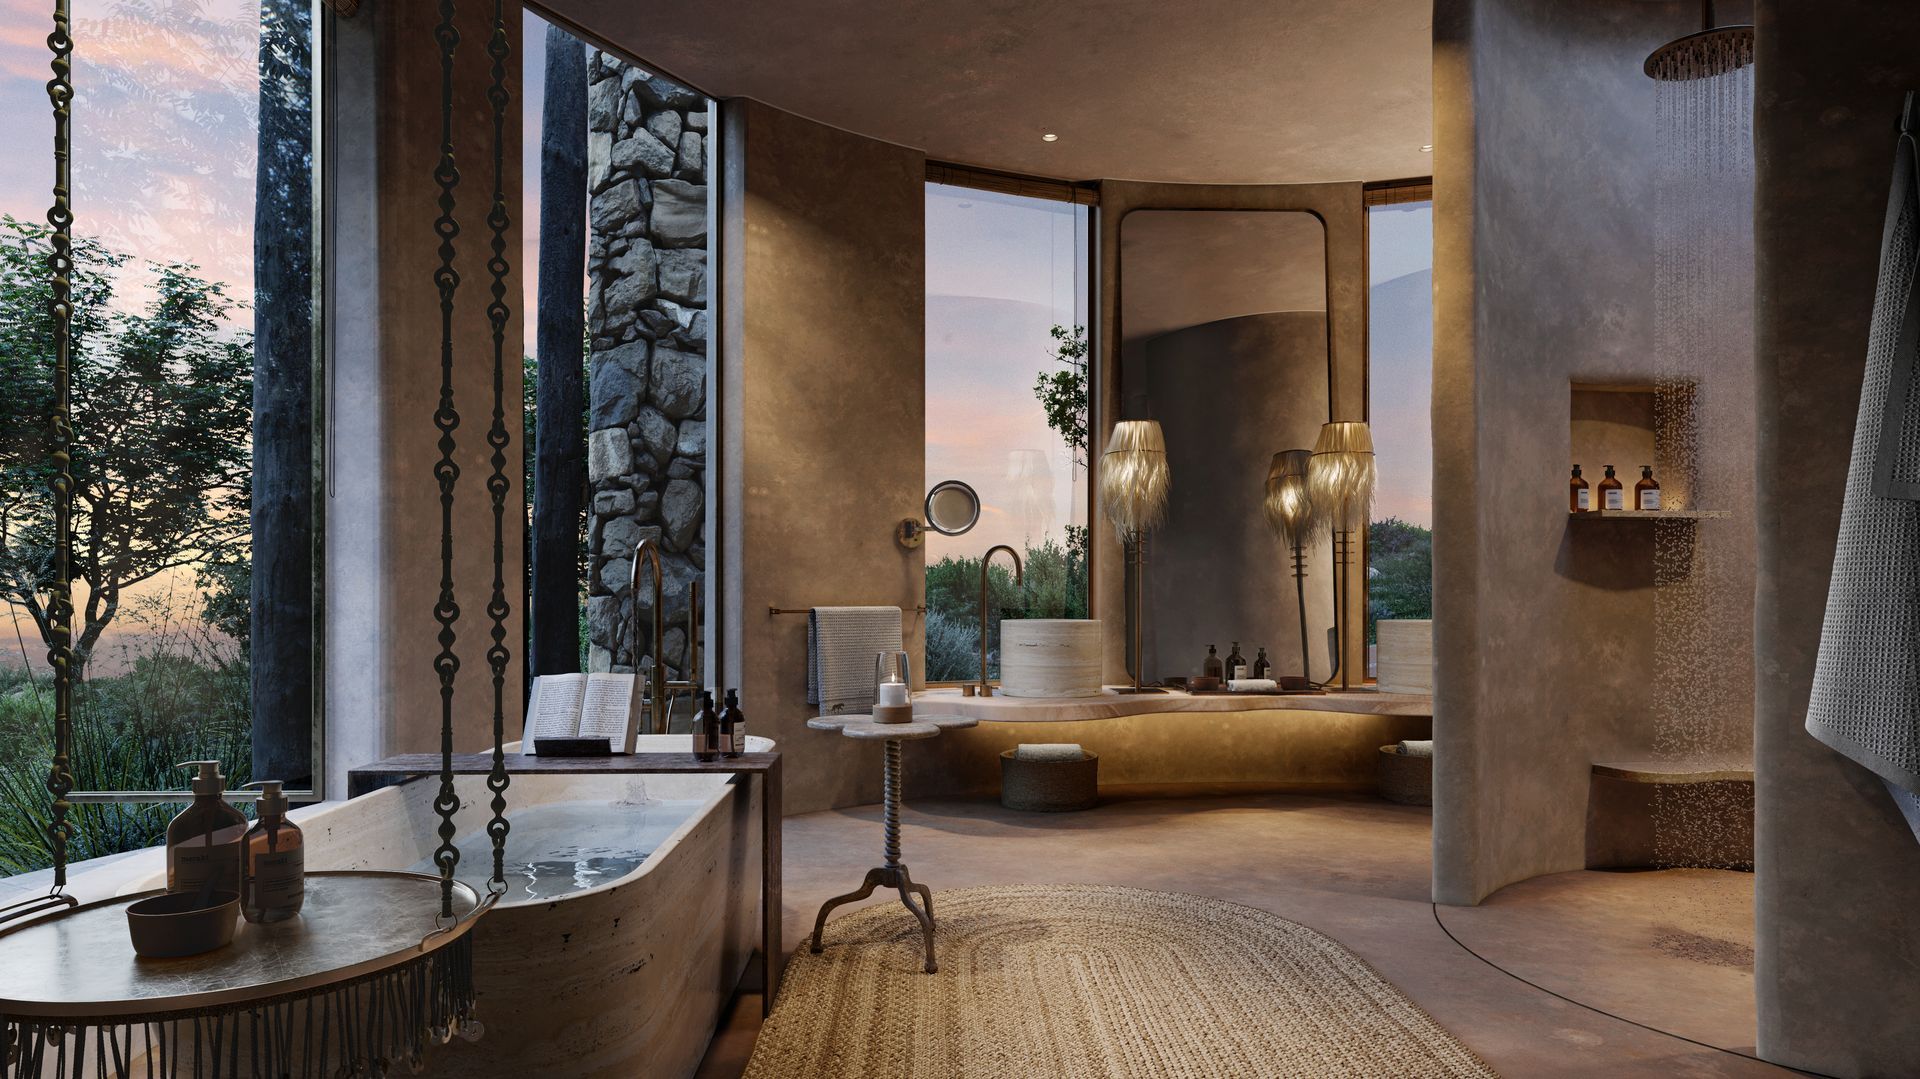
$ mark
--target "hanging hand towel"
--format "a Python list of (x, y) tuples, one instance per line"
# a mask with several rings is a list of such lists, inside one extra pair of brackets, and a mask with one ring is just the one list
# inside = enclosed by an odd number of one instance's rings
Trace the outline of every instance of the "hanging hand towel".
[(1806, 726), (1814, 737), (1878, 775), (1890, 788), (1920, 838), (1920, 500), (1920, 407), (1920, 374), (1915, 371), (1920, 334), (1920, 152), (1914, 139), (1920, 116), (1909, 93), (1899, 141), (1881, 251), (1879, 282), (1872, 314), (1866, 370), (1845, 491), (1839, 534)]
[(817, 607), (809, 610), (807, 703), (819, 705), (821, 716), (867, 712), (875, 705), (875, 665), (877, 653), (902, 649), (902, 613), (899, 607)]

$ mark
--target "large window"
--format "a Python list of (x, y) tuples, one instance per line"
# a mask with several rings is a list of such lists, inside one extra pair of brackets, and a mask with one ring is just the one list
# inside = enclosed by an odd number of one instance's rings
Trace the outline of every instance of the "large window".
[(1370, 192), (1367, 224), (1369, 263), (1369, 413), (1378, 464), (1378, 483), (1367, 543), (1368, 566), (1366, 627), (1371, 676), (1376, 619), (1423, 619), (1432, 617), (1432, 445), (1431, 422), (1432, 354), (1432, 201), (1428, 187)]
[(1024, 196), (935, 183), (927, 185), (926, 477), (929, 485), (955, 479), (973, 486), (983, 505), (978, 525), (961, 536), (929, 535), (927, 546), (926, 678), (932, 682), (978, 678), (981, 635), (979, 594), (981, 558), (992, 546), (1005, 545), (1020, 553), (1025, 585), (1016, 587), (1011, 562), (1002, 552), (989, 566), (988, 659), (990, 674), (997, 674), (998, 621), (1004, 614), (1062, 618), (1088, 617), (1088, 493), (1087, 207), (1064, 199)]
[[(73, 859), (155, 843), (176, 807), (139, 798), (185, 786), (176, 761), (217, 758), (233, 784), (276, 777), (295, 790), (315, 787), (315, 425), (313, 0), (201, 0), (195, 4), (78, 0), (73, 6), (72, 206), (75, 261), (72, 362), (75, 784)], [(0, 740), (0, 876), (45, 866), (46, 774), (52, 739), (49, 596), (54, 532), (47, 451), (53, 380), (47, 217), (53, 172), (46, 8), (11, 5), (0, 52), (0, 248)]]

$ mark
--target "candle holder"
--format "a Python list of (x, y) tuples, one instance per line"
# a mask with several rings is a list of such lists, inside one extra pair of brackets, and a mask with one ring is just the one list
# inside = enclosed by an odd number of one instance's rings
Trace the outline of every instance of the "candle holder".
[(911, 679), (910, 656), (903, 650), (876, 652), (875, 681), (875, 702), (872, 713), (875, 723), (896, 724), (912, 722), (914, 714), (910, 686)]

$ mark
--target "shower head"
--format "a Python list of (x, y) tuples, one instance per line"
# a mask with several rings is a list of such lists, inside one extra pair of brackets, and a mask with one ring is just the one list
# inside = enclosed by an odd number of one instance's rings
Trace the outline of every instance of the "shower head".
[(1704, 0), (1702, 5), (1703, 29), (1662, 45), (1650, 54), (1643, 67), (1644, 74), (1658, 81), (1687, 81), (1724, 75), (1754, 62), (1755, 28), (1751, 25), (1715, 26), (1713, 0)]

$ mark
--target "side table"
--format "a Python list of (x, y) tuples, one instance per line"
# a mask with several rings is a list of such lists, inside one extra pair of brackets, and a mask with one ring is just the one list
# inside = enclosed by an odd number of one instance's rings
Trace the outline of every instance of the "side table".
[[(814, 954), (822, 952), (822, 935), (827, 915), (836, 907), (866, 898), (881, 887), (897, 889), (902, 902), (921, 924), (925, 946), (925, 972), (932, 975), (937, 969), (934, 948), (934, 921), (931, 889), (912, 881), (907, 866), (901, 861), (900, 808), (902, 785), (901, 742), (938, 737), (944, 730), (977, 726), (977, 719), (958, 715), (917, 716), (908, 723), (876, 723), (870, 715), (842, 715), (811, 718), (806, 724), (812, 729), (838, 732), (841, 736), (862, 740), (880, 740), (885, 742), (883, 782), (884, 864), (868, 871), (859, 890), (827, 900), (818, 913), (809, 950)], [(917, 894), (921, 901), (917, 906), (912, 897)]]

